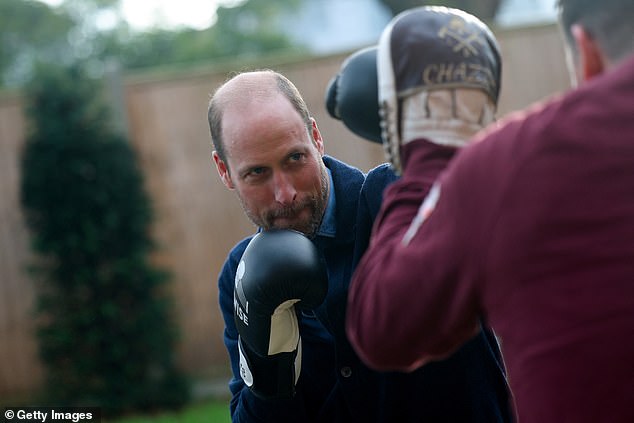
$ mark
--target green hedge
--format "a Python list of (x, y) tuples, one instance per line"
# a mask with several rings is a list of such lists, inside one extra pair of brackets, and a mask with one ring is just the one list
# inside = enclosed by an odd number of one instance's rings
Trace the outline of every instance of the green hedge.
[(103, 407), (107, 415), (127, 411), (181, 406), (187, 401), (189, 389), (186, 379), (174, 364), (173, 350), (177, 333), (171, 319), (171, 305), (165, 289), (168, 273), (149, 264), (148, 255), (153, 247), (149, 234), (152, 212), (134, 152), (124, 137), (113, 131), (107, 109), (100, 96), (100, 84), (86, 76), (79, 66), (67, 68), (42, 68), (27, 89), (26, 113), (29, 129), (23, 154), (21, 198), (34, 249), (40, 258), (34, 274), (38, 294), (37, 311), (40, 355), (47, 372), (47, 401), (59, 405), (91, 405)]

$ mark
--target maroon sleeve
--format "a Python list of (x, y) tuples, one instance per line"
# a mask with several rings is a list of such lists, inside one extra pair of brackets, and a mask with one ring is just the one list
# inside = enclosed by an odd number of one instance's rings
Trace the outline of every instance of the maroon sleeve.
[(476, 199), (474, 187), (467, 181), (461, 181), (459, 175), (445, 173), (435, 182), (455, 153), (453, 149), (418, 140), (407, 144), (404, 149), (405, 171), (402, 178), (386, 190), (383, 205), (374, 227), (370, 246), (356, 271), (350, 287), (347, 315), (347, 331), (352, 344), (365, 362), (378, 370), (413, 370), (431, 359), (445, 357), (474, 335), (478, 327), (478, 309), (475, 291), (476, 268), (469, 262), (477, 259), (466, 253), (477, 242), (475, 233), (471, 233), (469, 210)]

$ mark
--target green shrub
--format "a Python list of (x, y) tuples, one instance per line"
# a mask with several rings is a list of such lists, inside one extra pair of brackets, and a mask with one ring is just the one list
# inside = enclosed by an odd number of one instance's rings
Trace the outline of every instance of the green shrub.
[(170, 301), (165, 292), (166, 272), (152, 266), (147, 258), (153, 247), (149, 234), (152, 212), (135, 155), (126, 139), (112, 130), (108, 111), (100, 97), (100, 86), (76, 66), (67, 69), (51, 68), (41, 69), (27, 89), (26, 114), (30, 128), (23, 153), (21, 198), (34, 249), (41, 258), (37, 265), (38, 296), (37, 309), (40, 356), (46, 368), (48, 401), (57, 405), (90, 405), (103, 407), (105, 413), (114, 414), (125, 411), (182, 406), (188, 398), (188, 384), (174, 363), (173, 354), (176, 332), (170, 318)]

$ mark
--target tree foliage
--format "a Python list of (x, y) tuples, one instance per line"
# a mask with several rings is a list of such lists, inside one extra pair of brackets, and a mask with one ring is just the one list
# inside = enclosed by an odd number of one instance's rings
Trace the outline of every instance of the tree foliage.
[[(53, 8), (34, 0), (1, 0), (0, 5), (0, 37), (3, 41), (0, 45), (0, 86), (19, 86), (28, 80), (37, 62), (69, 64), (75, 62), (84, 62), (90, 69), (102, 69), (105, 62), (115, 59), (127, 69), (135, 69), (161, 65), (184, 65), (221, 58), (241, 56), (251, 57), (284, 50), (299, 49), (280, 29), (280, 17), (300, 4), (301, 0), (247, 0), (239, 3), (231, 2), (231, 8), (220, 3), (215, 24), (206, 29), (196, 30), (190, 28), (170, 29), (155, 28), (141, 32), (134, 31), (123, 18), (118, 7), (120, 0), (65, 0), (59, 7)], [(108, 13), (117, 20), (111, 28), (99, 28), (93, 16)]]
[[(281, 29), (284, 20), (306, 0), (220, 0), (215, 24), (206, 29), (196, 30), (188, 28), (174, 29), (155, 28), (144, 32), (135, 32), (122, 17), (119, 0), (64, 0), (59, 7), (52, 8), (35, 0), (1, 0), (0, 8), (0, 86), (11, 87), (20, 85), (28, 79), (37, 61), (68, 64), (77, 61), (87, 62), (91, 69), (102, 69), (105, 62), (115, 59), (127, 69), (135, 69), (161, 65), (184, 65), (221, 58), (241, 56), (253, 57), (283, 50), (303, 51), (303, 46), (295, 44)], [(465, 10), (488, 22), (492, 20), (502, 0), (380, 0), (395, 14), (410, 8), (428, 4), (449, 6)], [(94, 17), (108, 13), (117, 20), (111, 28), (100, 28)]]
[(500, 5), (502, 0), (437, 0), (433, 1), (419, 0), (381, 0), (391, 11), (395, 15), (407, 9), (427, 5), (436, 5), (450, 7), (460, 9), (472, 14), (484, 21), (488, 22), (492, 21)]
[(103, 37), (98, 41), (102, 47), (98, 54), (102, 57), (117, 57), (126, 68), (132, 69), (169, 64), (184, 64), (205, 61), (220, 58), (243, 56), (251, 57), (284, 50), (299, 49), (280, 29), (278, 19), (284, 11), (291, 10), (298, 4), (298, 0), (270, 0), (266, 1), (248, 0), (236, 6), (230, 7), (220, 6), (217, 11), (217, 19), (214, 25), (206, 29), (200, 30), (188, 29), (174, 30), (156, 29), (140, 34), (122, 36), (114, 33)]
[(0, 85), (9, 86), (22, 82), (27, 78), (32, 69), (31, 65), (37, 56), (40, 60), (57, 61), (63, 61), (69, 57), (67, 35), (72, 28), (77, 24), (70, 16), (54, 10), (42, 3), (32, 0), (1, 0), (0, 8)]
[(183, 405), (188, 395), (187, 383), (174, 364), (173, 354), (176, 332), (171, 320), (170, 303), (164, 289), (168, 274), (152, 266), (147, 259), (152, 247), (149, 231), (152, 216), (150, 203), (143, 187), (143, 179), (134, 153), (125, 139), (110, 130), (109, 114), (99, 96), (100, 88), (77, 67), (40, 70), (28, 89), (26, 114), (30, 124), (22, 165), (21, 200), (36, 252), (43, 259), (37, 268), (38, 295), (37, 308), (40, 355), (46, 369), (48, 398), (54, 405), (90, 405), (103, 407), (106, 413)]

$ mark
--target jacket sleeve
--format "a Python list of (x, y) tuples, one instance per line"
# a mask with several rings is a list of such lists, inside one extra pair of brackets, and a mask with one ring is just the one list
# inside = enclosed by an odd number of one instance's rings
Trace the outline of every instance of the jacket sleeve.
[(249, 422), (280, 422), (307, 421), (305, 409), (301, 395), (296, 395), (293, 399), (285, 400), (263, 400), (255, 396), (244, 383), (240, 376), (239, 370), (238, 335), (234, 320), (233, 295), (235, 273), (240, 258), (249, 241), (245, 240), (233, 249), (223, 266), (219, 278), (219, 302), (225, 325), (224, 334), (224, 342), (229, 354), (232, 372), (232, 377), (229, 383), (231, 394), (230, 410), (232, 422), (236, 423)]
[(424, 140), (410, 142), (404, 149), (405, 174), (385, 191), (382, 207), (374, 227), (370, 245), (355, 272), (350, 288), (347, 318), (347, 333), (359, 356), (369, 365), (378, 370), (413, 370), (430, 360), (447, 357), (479, 330), (479, 319), (469, 256), (466, 252), (474, 238), (465, 222), (471, 189), (465, 191), (459, 180), (448, 178), (437, 179), (454, 155), (455, 149), (435, 145)]

